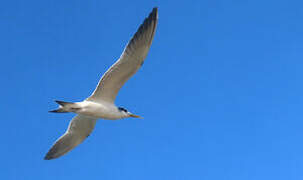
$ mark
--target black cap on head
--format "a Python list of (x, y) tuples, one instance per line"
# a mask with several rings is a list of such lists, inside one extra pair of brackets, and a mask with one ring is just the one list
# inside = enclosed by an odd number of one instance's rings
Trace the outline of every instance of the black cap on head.
[(121, 107), (118, 107), (118, 109), (119, 111), (128, 112), (125, 108)]

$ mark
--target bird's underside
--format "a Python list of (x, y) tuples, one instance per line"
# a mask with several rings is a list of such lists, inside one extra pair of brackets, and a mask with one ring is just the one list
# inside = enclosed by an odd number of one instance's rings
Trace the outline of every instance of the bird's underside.
[(98, 119), (113, 120), (129, 117), (130, 114), (133, 118), (134, 116), (135, 115), (127, 111), (125, 113), (117, 108), (114, 104), (105, 102), (96, 102), (85, 100), (81, 102), (77, 102), (73, 103), (72, 102), (54, 101), (59, 104), (59, 108), (55, 110), (50, 111), (48, 112), (57, 113), (66, 113), (71, 112), (87, 116), (94, 117)]
[[(155, 32), (158, 20), (158, 12), (157, 8), (153, 8), (153, 10), (140, 26), (136, 33), (128, 43), (119, 59), (107, 70), (100, 80), (95, 90), (90, 97), (76, 105), (76, 103), (68, 103), (61, 101), (56, 101), (60, 105), (58, 110), (49, 111), (58, 113), (63, 112), (73, 112), (77, 114), (71, 121), (66, 131), (53, 145), (46, 155), (44, 159), (48, 160), (57, 158), (67, 153), (81, 143), (82, 143), (85, 138), (88, 137), (93, 130), (95, 126), (97, 119), (101, 117), (110, 117), (107, 119), (117, 119), (129, 117), (134, 117), (138, 118), (139, 116), (132, 114), (125, 109), (120, 107), (116, 107), (114, 104), (115, 99), (120, 89), (129, 78), (135, 74), (142, 65), (146, 57), (151, 45)], [(85, 104), (94, 105), (89, 108)]]

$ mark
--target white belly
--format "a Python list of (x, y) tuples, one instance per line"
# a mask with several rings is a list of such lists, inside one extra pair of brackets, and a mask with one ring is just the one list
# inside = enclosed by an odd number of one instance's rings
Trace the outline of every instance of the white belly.
[(107, 103), (98, 103), (90, 101), (84, 101), (82, 102), (78, 102), (78, 104), (81, 108), (80, 110), (75, 113), (80, 114), (81, 114), (95, 117), (109, 120), (114, 120), (122, 118), (120, 113), (118, 113), (117, 108), (115, 105)]

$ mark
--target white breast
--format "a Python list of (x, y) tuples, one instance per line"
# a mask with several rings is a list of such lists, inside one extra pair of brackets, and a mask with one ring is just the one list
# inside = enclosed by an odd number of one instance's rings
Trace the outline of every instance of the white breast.
[(116, 106), (112, 104), (105, 102), (96, 102), (88, 101), (84, 101), (82, 102), (78, 102), (78, 104), (81, 108), (82, 109), (76, 112), (79, 114), (81, 114), (104, 119), (113, 120), (123, 118), (122, 114), (118, 111)]

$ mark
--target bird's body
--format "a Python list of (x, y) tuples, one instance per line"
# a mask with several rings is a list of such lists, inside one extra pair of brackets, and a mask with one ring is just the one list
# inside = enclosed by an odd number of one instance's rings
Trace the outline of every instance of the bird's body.
[(81, 102), (69, 103), (60, 101), (56, 101), (61, 105), (60, 109), (61, 109), (65, 112), (72, 112), (78, 114), (84, 115), (107, 120), (114, 120), (128, 117), (125, 113), (121, 112), (120, 112), (119, 108), (115, 106), (115, 104), (104, 101), (97, 102), (86, 100), (85, 100)]
[(119, 109), (113, 104), (106, 102), (107, 101), (101, 102), (84, 101), (82, 102), (77, 103), (82, 107), (80, 111), (76, 112), (77, 114), (81, 114), (90, 116), (107, 120), (114, 120), (128, 117), (122, 113), (120, 113)]
[(103, 119), (112, 120), (120, 119), (129, 117), (140, 118), (140, 116), (135, 115), (123, 108), (116, 106), (114, 102), (117, 95), (120, 89), (129, 78), (136, 73), (138, 69), (142, 66), (149, 50), (154, 36), (158, 20), (158, 13), (157, 8), (153, 8), (152, 12), (148, 16), (133, 37), (129, 42), (120, 57), (107, 71), (100, 80), (95, 90), (90, 97), (81, 102), (69, 103), (71, 102), (55, 101), (60, 105), (58, 109), (49, 112), (63, 113), (68, 112), (72, 112), (78, 114), (72, 120), (69, 125), (66, 132), (57, 140), (46, 155), (45, 158), (47, 160), (57, 158), (67, 153), (83, 141), (93, 131), (96, 121), (101, 118)]

